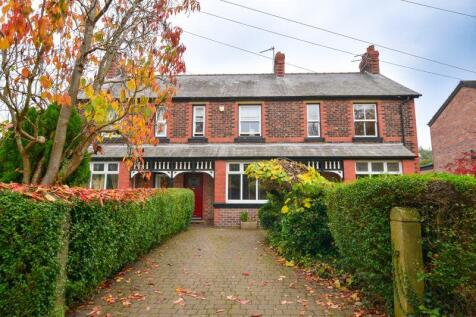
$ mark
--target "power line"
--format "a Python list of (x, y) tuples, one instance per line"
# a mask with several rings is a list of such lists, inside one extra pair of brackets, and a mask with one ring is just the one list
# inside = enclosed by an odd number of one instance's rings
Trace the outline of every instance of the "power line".
[(432, 62), (438, 64), (469, 72), (476, 74), (476, 71), (462, 67), (450, 64), (445, 62), (422, 56), (413, 53), (383, 45), (363, 39), (331, 30), (326, 28), (321, 27), (309, 24), (296, 20), (278, 15), (265, 11), (257, 9), (247, 6), (233, 2), (225, 0), (219, 0), (222, 2), (266, 15), (283, 20), (328, 33), (349, 39), (363, 43), (368, 44), (374, 44), (381, 48), (420, 59)]
[(476, 18), (476, 15), (469, 14), (457, 11), (447, 9), (429, 5), (422, 3), (411, 1), (405, 0), (401, 0), (402, 2), (406, 2), (412, 4), (429, 8), (441, 11), (447, 12), (464, 16), (474, 18)]
[[(234, 45), (216, 40), (205, 36), (194, 33), (184, 30), (183, 31), (184, 33), (200, 38), (219, 44), (225, 46), (251, 54), (264, 58), (271, 60), (275, 60), (274, 59), (268, 56), (251, 51)], [(285, 62), (286, 65), (290, 66), (313, 73), (317, 73), (317, 71), (307, 68), (296, 65), (291, 63)]]
[[(263, 31), (268, 33), (277, 35), (298, 41), (308, 44), (336, 51), (350, 55), (354, 56), (354, 57), (363, 55), (361, 54), (329, 46), (307, 40), (293, 36), (281, 33), (260, 27), (252, 25), (242, 22), (207, 12), (202, 10), (200, 13), (204, 14), (234, 23)], [(417, 71), (435, 75), (452, 79), (461, 80), (461, 78), (455, 77), (448, 75), (413, 67), (400, 64), (380, 59), (380, 62), (391, 65), (404, 68), (411, 69)]]

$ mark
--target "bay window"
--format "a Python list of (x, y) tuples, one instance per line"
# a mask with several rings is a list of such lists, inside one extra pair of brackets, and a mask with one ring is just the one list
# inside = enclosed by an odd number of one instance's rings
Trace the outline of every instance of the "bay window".
[(95, 189), (115, 189), (118, 187), (119, 169), (119, 162), (91, 162), (91, 167), (90, 188)]
[(369, 177), (385, 174), (396, 175), (401, 175), (402, 171), (401, 162), (399, 161), (356, 161), (356, 178)]
[(262, 203), (266, 202), (266, 195), (265, 191), (261, 188), (259, 182), (256, 180), (249, 179), (245, 173), (246, 168), (248, 167), (249, 163), (234, 163), (227, 163), (227, 202), (250, 203)]
[(239, 132), (240, 136), (261, 136), (261, 105), (239, 105)]
[(355, 128), (354, 132), (356, 137), (377, 137), (377, 123), (376, 104), (354, 104), (354, 128)]

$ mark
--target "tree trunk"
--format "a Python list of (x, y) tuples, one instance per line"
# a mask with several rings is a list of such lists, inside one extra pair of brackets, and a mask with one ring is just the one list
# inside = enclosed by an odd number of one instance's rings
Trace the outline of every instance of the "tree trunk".
[(28, 154), (25, 150), (23, 145), (21, 136), (16, 132), (15, 133), (15, 139), (19, 153), (20, 153), (22, 160), (23, 169), (22, 174), (23, 175), (22, 179), (22, 183), (24, 184), (28, 184), (30, 183), (31, 171), (31, 162)]
[(62, 106), (59, 116), (56, 128), (54, 140), (48, 165), (45, 175), (40, 184), (47, 185), (51, 185), (55, 183), (61, 166), (63, 161), (64, 148), (66, 137), (67, 129), (72, 110), (77, 104), (80, 81), (83, 74), (88, 52), (91, 48), (92, 39), (94, 28), (94, 23), (88, 19), (82, 44), (79, 51), (79, 55), (76, 61), (72, 74), (71, 82), (68, 92), (71, 99), (71, 105), (66, 106)]

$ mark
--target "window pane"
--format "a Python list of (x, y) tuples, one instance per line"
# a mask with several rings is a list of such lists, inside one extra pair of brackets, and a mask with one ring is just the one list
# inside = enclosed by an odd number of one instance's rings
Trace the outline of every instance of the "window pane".
[(319, 136), (319, 122), (309, 122), (308, 125), (308, 136)]
[(240, 121), (259, 121), (260, 119), (260, 106), (240, 106), (239, 111)]
[(94, 163), (93, 166), (93, 171), (104, 171), (104, 163)]
[(118, 186), (118, 174), (108, 174), (107, 177), (106, 188), (109, 189), (116, 189)]
[(195, 134), (203, 134), (203, 122), (196, 122), (195, 125)]
[(357, 172), (368, 172), (368, 163), (366, 162), (357, 162), (356, 164), (356, 168)]
[(201, 117), (203, 118), (204, 111), (204, 107), (202, 106), (195, 106), (194, 109), (195, 117)]
[(382, 162), (372, 162), (371, 165), (372, 172), (383, 172), (384, 170), (384, 163)]
[(166, 125), (165, 114), (166, 108), (161, 106), (159, 107), (157, 107), (156, 116), (156, 136), (166, 136)]
[(103, 174), (92, 174), (91, 188), (94, 189), (104, 189), (104, 183), (105, 175)]
[(365, 118), (364, 115), (364, 105), (354, 105), (354, 117), (356, 120), (360, 120)]
[(237, 174), (230, 174), (232, 175), (228, 175), (228, 199), (231, 200), (239, 200), (240, 198), (240, 193), (241, 187), (240, 185), (241, 175)]
[(370, 120), (375, 120), (376, 116), (375, 110), (375, 106), (373, 105), (367, 105), (365, 108), (365, 119)]
[(108, 171), (118, 171), (118, 163), (109, 163), (108, 166)]
[(240, 171), (240, 164), (236, 163), (232, 163), (234, 164), (229, 164), (229, 171)]
[(374, 122), (365, 122), (365, 127), (366, 127), (365, 131), (365, 135), (368, 136), (376, 136), (376, 123)]
[(256, 200), (256, 181), (254, 180), (249, 180), (247, 176), (245, 175), (243, 175), (243, 200)]
[(168, 188), (169, 186), (169, 178), (167, 175), (161, 174), (156, 174), (155, 177), (155, 188)]
[(390, 172), (400, 172), (400, 167), (398, 162), (390, 162), (388, 163), (387, 164), (387, 171)]
[(319, 121), (319, 105), (308, 105), (308, 121)]
[(364, 136), (365, 134), (365, 123), (363, 122), (355, 122), (355, 135), (358, 136)]
[(259, 134), (259, 121), (248, 121), (246, 122), (241, 122), (241, 133), (244, 134), (249, 134), (253, 135), (255, 134)]
[(258, 181), (258, 196), (259, 194), (258, 199), (260, 200), (264, 200), (268, 197), (265, 196), (267, 196), (267, 192), (264, 190), (263, 186), (260, 185)]

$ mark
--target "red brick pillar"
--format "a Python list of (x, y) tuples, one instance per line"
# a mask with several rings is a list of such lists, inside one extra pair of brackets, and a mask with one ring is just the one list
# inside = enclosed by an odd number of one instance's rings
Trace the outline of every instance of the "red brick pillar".
[(355, 162), (355, 160), (345, 160), (343, 161), (344, 173), (344, 181), (346, 182), (351, 181), (356, 179)]

